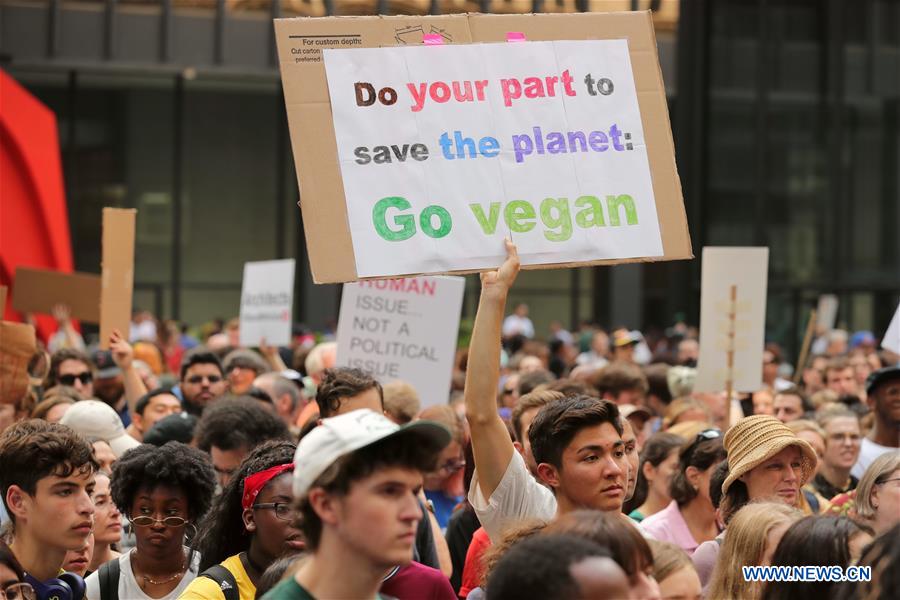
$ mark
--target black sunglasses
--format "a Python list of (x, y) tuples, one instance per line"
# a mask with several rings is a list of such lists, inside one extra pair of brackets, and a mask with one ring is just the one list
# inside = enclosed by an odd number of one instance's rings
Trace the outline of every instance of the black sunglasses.
[(699, 432), (693, 441), (684, 451), (681, 456), (681, 461), (684, 463), (688, 463), (693, 454), (700, 443), (718, 438), (722, 436), (722, 433), (719, 429), (711, 428)]
[(84, 386), (92, 381), (92, 374), (89, 372), (84, 372), (76, 375), (72, 374), (61, 375), (57, 378), (62, 385), (73, 386), (76, 380), (79, 380)]

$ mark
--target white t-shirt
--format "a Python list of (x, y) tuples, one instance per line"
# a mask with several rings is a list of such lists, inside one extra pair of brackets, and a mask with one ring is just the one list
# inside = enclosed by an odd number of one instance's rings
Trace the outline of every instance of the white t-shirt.
[(863, 436), (858, 460), (851, 470), (851, 475), (859, 479), (861, 479), (865, 471), (874, 460), (883, 454), (897, 449), (872, 442), (867, 438)]
[[(145, 594), (136, 580), (131, 565), (130, 552), (123, 553), (119, 558), (120, 574), (118, 588), (118, 595), (120, 600), (176, 600), (188, 586), (197, 577), (200, 560), (200, 552), (193, 552), (191, 565), (179, 584), (171, 593), (156, 599)], [(99, 576), (99, 569), (86, 578), (86, 600), (101, 600)]]
[(553, 519), (557, 510), (557, 502), (551, 490), (537, 482), (528, 470), (523, 459), (519, 453), (514, 450), (509, 464), (500, 482), (489, 499), (485, 499), (480, 488), (477, 467), (472, 477), (468, 499), (484, 529), (493, 542), (499, 541), (505, 529), (523, 519), (536, 519), (548, 521)]

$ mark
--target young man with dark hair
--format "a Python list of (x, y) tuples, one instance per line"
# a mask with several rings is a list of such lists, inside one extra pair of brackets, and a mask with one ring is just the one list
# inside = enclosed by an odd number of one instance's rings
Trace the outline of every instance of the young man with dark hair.
[(776, 393), (774, 397), (773, 406), (775, 412), (774, 416), (784, 423), (804, 418), (805, 414), (814, 410), (811, 404), (799, 389), (793, 386)]
[(195, 438), (198, 448), (210, 454), (219, 484), (223, 487), (230, 481), (232, 475), (238, 468), (242, 461), (253, 448), (268, 440), (290, 440), (290, 434), (286, 424), (271, 411), (263, 408), (257, 400), (246, 396), (223, 398), (207, 409), (199, 420), (195, 434)]
[(131, 424), (126, 429), (127, 433), (139, 441), (143, 441), (143, 436), (155, 423), (169, 415), (182, 412), (182, 404), (169, 388), (159, 388), (143, 395), (136, 402)]
[[(377, 598), (383, 579), (397, 566), (410, 565), (417, 524), (424, 517), (416, 497), (423, 484), (423, 473), (434, 470), (439, 452), (450, 442), (450, 432), (438, 424), (422, 420), (400, 427), (378, 412), (363, 409), (328, 418), (301, 440), (295, 456), (293, 492), (301, 516), (300, 523), (310, 555), (295, 574), (271, 590), (263, 598), (282, 600), (301, 600), (333, 598)], [(451, 598), (453, 593), (446, 578), (433, 569), (427, 572), (440, 578)], [(424, 592), (422, 597), (437, 597)]]
[(35, 582), (43, 582), (57, 577), (68, 551), (81, 549), (92, 531), (94, 508), (92, 499), (94, 476), (98, 466), (93, 457), (91, 445), (69, 427), (37, 420), (27, 420), (9, 427), (0, 437), (0, 491), (12, 524), (10, 547), (25, 571)]
[[(507, 258), (498, 270), (481, 273), (482, 290), (471, 339), (464, 395), (476, 468), (469, 489), (469, 501), (492, 540), (497, 541), (506, 527), (524, 518), (550, 520), (557, 514), (577, 507), (619, 511), (627, 493), (629, 468), (618, 411), (612, 402), (581, 396), (574, 405), (568, 399), (550, 403), (538, 412), (528, 430), (536, 471), (544, 486), (530, 474), (524, 458), (511, 441), (505, 424), (500, 417), (494, 400), (499, 381), (500, 329), (507, 296), (519, 270), (519, 262), (514, 244), (506, 241)], [(581, 421), (573, 417), (571, 435), (562, 445), (559, 460), (549, 448), (554, 447), (556, 421), (569, 424), (568, 418), (548, 412), (542, 419), (542, 415), (558, 404), (583, 412)], [(571, 463), (575, 456), (581, 456), (583, 463)], [(590, 491), (584, 487), (598, 483), (598, 487)], [(542, 450), (534, 448), (536, 439)], [(591, 465), (583, 470), (580, 465)]]
[(600, 397), (620, 405), (631, 404), (638, 406), (643, 406), (648, 387), (647, 379), (639, 367), (632, 363), (621, 361), (612, 363), (599, 370), (593, 379), (593, 384), (600, 394)]
[(77, 390), (82, 399), (88, 399), (94, 397), (93, 378), (93, 366), (86, 353), (75, 349), (67, 348), (55, 351), (51, 357), (49, 370), (43, 388), (48, 389), (57, 385), (66, 385)]
[(365, 408), (377, 412), (383, 412), (383, 391), (380, 383), (365, 371), (355, 368), (335, 368), (326, 370), (322, 381), (317, 388), (316, 401), (318, 405), (320, 418), (324, 419), (351, 411)]
[(858, 459), (852, 470), (852, 475), (860, 479), (866, 469), (877, 457), (900, 447), (900, 366), (884, 367), (870, 374), (866, 381), (867, 404), (874, 414), (874, 426), (862, 440)]
[(180, 372), (180, 390), (182, 397), (184, 410), (192, 415), (200, 416), (205, 408), (219, 397), (225, 393), (227, 386), (222, 365), (217, 356), (204, 348), (196, 348), (185, 355), (182, 361)]

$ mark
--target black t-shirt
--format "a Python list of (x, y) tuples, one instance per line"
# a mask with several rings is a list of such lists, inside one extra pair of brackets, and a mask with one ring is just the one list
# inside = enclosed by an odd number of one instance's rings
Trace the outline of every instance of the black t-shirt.
[(453, 569), (450, 582), (454, 590), (459, 590), (461, 586), (462, 574), (468, 549), (474, 533), (481, 525), (474, 511), (465, 504), (463, 507), (456, 510), (450, 518), (445, 535), (452, 561)]

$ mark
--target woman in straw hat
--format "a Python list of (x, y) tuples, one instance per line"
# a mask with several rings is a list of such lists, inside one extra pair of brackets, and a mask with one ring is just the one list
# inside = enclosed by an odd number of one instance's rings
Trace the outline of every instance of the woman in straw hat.
[(810, 444), (799, 437), (784, 424), (774, 417), (766, 415), (754, 415), (742, 419), (725, 434), (724, 442), (729, 468), (729, 473), (722, 486), (723, 497), (721, 507), (724, 520), (750, 501), (773, 500), (798, 508), (806, 514), (818, 513), (818, 503), (813, 507), (800, 490), (814, 474), (817, 463), (817, 456)]

